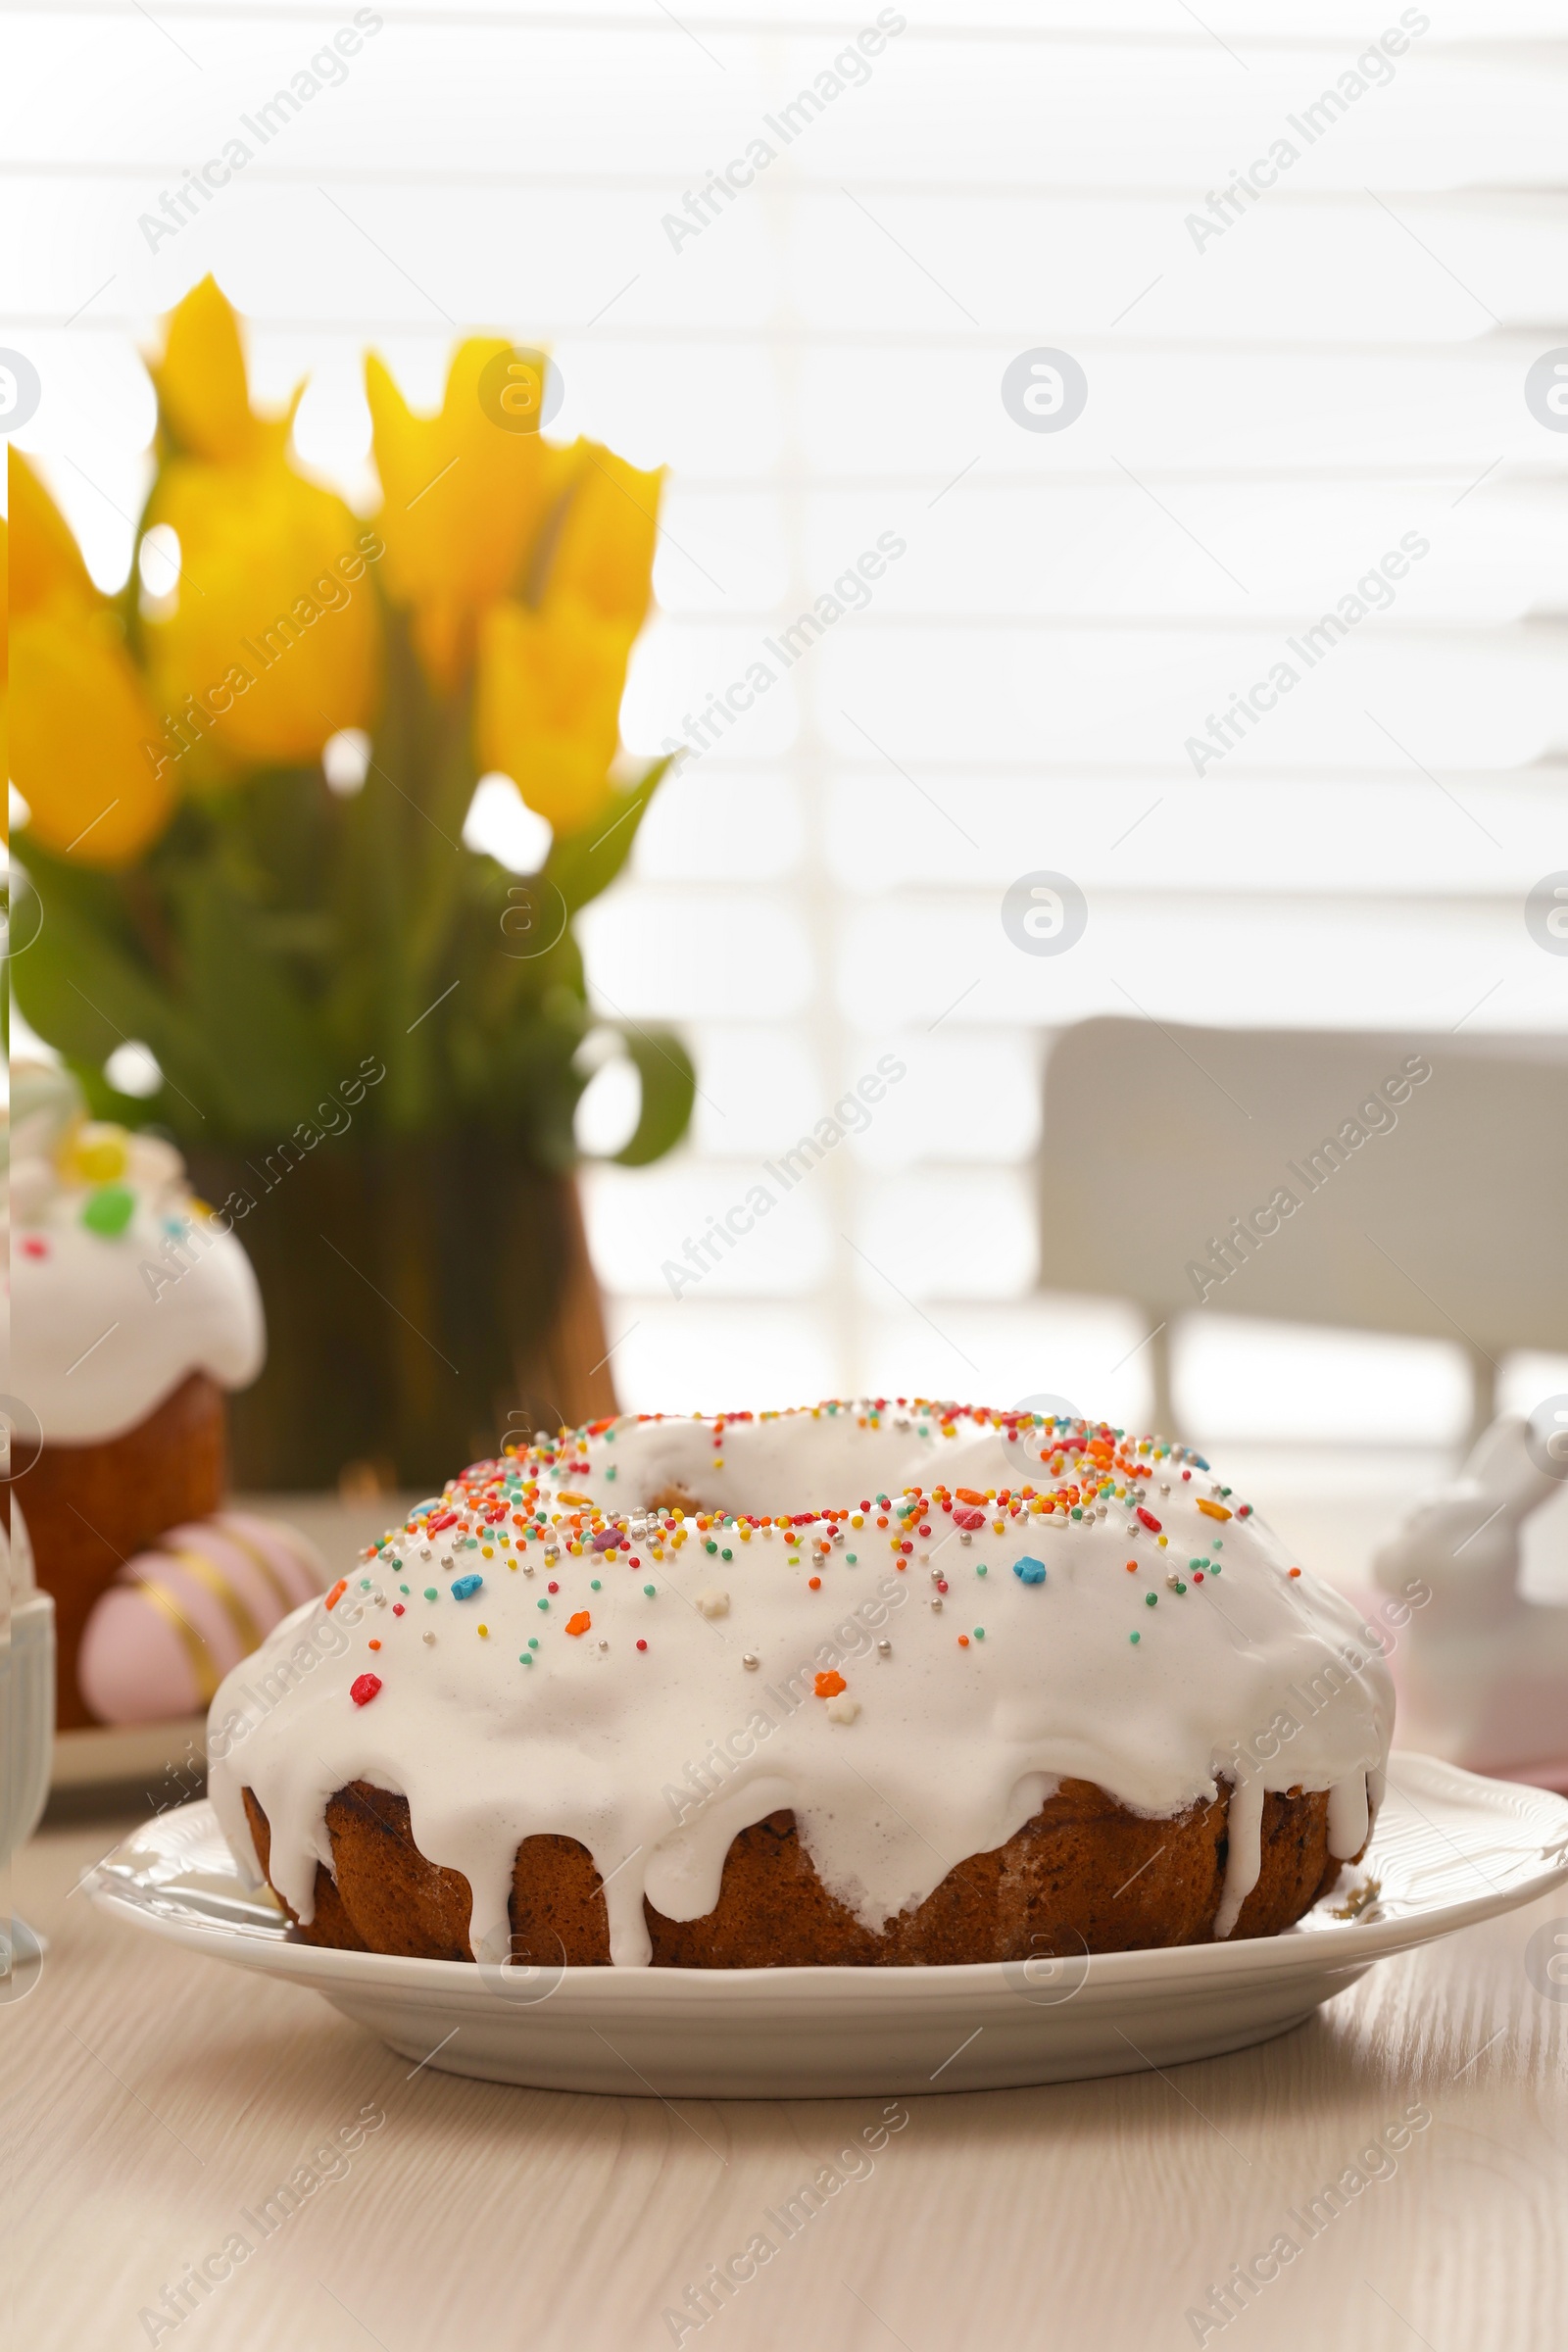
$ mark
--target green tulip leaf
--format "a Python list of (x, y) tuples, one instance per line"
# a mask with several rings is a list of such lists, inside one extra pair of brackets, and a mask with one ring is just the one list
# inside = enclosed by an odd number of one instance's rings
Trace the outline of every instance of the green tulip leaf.
[[(119, 1045), (133, 1039), (148, 1045), (169, 1081), (157, 1108), (183, 1134), (201, 1130), (214, 1107), (221, 1108), (222, 1078), (196, 1024), (189, 1019), (159, 977), (127, 942), (127, 931), (111, 878), (70, 866), (26, 845), (27, 874), (38, 894), (42, 918), (35, 937), (12, 962), (12, 977), (19, 1004), (29, 1025), (82, 1071), (98, 1072)], [(152, 1104), (141, 1103), (141, 1117), (153, 1115)]]
[(617, 1164), (641, 1167), (659, 1158), (679, 1141), (689, 1124), (696, 1089), (695, 1067), (682, 1043), (671, 1033), (625, 1025), (621, 1031), (625, 1053), (637, 1070), (642, 1091), (638, 1122), (630, 1139), (613, 1156)]
[(560, 890), (570, 914), (600, 895), (619, 873), (627, 858), (649, 802), (670, 763), (667, 758), (653, 761), (637, 785), (612, 797), (593, 822), (576, 833), (556, 839), (543, 869), (543, 879)]

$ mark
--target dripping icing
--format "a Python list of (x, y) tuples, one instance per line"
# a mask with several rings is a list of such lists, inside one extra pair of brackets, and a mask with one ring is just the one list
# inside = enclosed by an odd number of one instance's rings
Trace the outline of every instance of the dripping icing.
[[(710, 1911), (731, 1838), (750, 1822), (788, 1807), (823, 1882), (870, 1928), (926, 1896), (959, 1858), (1004, 1844), (1063, 1777), (1089, 1779), (1140, 1813), (1170, 1816), (1233, 1784), (1218, 1935), (1229, 1934), (1257, 1876), (1262, 1794), (1292, 1787), (1330, 1790), (1330, 1850), (1347, 1857), (1366, 1835), (1366, 1775), (1382, 1773), (1393, 1701), (1382, 1660), (1355, 1657), (1360, 1621), (1337, 1593), (1301, 1575), (1256, 1515), (1227, 1517), (1215, 1547), (1217, 1481), (1153, 1445), (951, 1407), (897, 1417), (864, 1404), (726, 1421), (716, 1449), (713, 1420), (621, 1419), (507, 1462), (509, 1545), (477, 1507), (483, 1464), (364, 1563), (335, 1614), (312, 1602), (226, 1679), (212, 1706), (212, 1793), (230, 1845), (255, 1869), (239, 1790), (251, 1786), (270, 1821), (274, 1885), (304, 1920), (312, 1915), (317, 1861), (330, 1866), (325, 1802), (356, 1777), (406, 1795), (419, 1852), (469, 1880), (475, 1950), (505, 1950), (513, 1859), (523, 1837), (552, 1831), (581, 1839), (604, 1878), (613, 1964), (640, 1967), (651, 1957), (642, 1898), (677, 1921)], [(1093, 1443), (1123, 1469), (1097, 1490), (1103, 1518), (1034, 1507), (1064, 1489), (1052, 1464)], [(647, 1506), (675, 1488), (720, 1509), (712, 1527), (656, 1514)], [(859, 1711), (843, 1726), (829, 1719), (813, 1681), (825, 1668), (842, 1677)], [(931, 1497), (964, 1488), (985, 1501), (979, 1530), (961, 1529)], [(371, 1631), (382, 1642), (373, 1703), (349, 1702)], [(482, 1573), (487, 1640), (476, 1639), (475, 1601), (451, 1596), (462, 1570)], [(1284, 1713), (1297, 1727), (1266, 1760), (1252, 1748)], [(1302, 1698), (1331, 1660), (1341, 1686), (1328, 1705)], [(585, 1602), (602, 1652), (564, 1630)], [(1038, 1585), (1008, 1572), (1023, 1555), (1047, 1570)], [(924, 1501), (906, 1525), (897, 1507), (917, 1488)], [(721, 1571), (727, 1609), (703, 1610)], [(811, 1510), (808, 1525), (746, 1525)], [(395, 1635), (388, 1607), (413, 1587)]]

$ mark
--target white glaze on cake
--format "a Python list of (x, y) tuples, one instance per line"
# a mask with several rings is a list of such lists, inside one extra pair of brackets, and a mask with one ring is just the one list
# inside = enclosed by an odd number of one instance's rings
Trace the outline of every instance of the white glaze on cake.
[[(1217, 1934), (1228, 1934), (1256, 1876), (1263, 1792), (1328, 1789), (1331, 1851), (1348, 1858), (1364, 1840), (1393, 1728), (1392, 1683), (1348, 1602), (1305, 1573), (1195, 1455), (1086, 1425), (878, 1399), (756, 1417), (620, 1420), (470, 1472), (357, 1566), (336, 1602), (297, 1610), (219, 1690), (210, 1715), (210, 1789), (236, 1858), (256, 1871), (240, 1791), (251, 1787), (270, 1824), (272, 1883), (304, 1920), (312, 1917), (317, 1860), (330, 1865), (325, 1801), (354, 1778), (406, 1795), (419, 1852), (469, 1880), (475, 1954), (505, 1955), (514, 1855), (524, 1837), (554, 1831), (582, 1840), (604, 1876), (613, 1963), (648, 1964), (643, 1898), (676, 1921), (712, 1910), (729, 1842), (747, 1825), (788, 1806), (823, 1883), (871, 1928), (927, 1896), (959, 1859), (1004, 1845), (1066, 1776), (1090, 1781), (1146, 1815), (1173, 1815), (1232, 1781), (1229, 1855)], [(643, 1506), (673, 1485), (729, 1518), (674, 1536), (667, 1507), (645, 1525)], [(504, 1472), (514, 1498), (500, 1521), (431, 1527)], [(769, 1532), (746, 1520), (808, 1511), (852, 1515)], [(957, 1489), (990, 1497), (976, 1529), (959, 1531)], [(894, 1504), (917, 1490), (928, 1499), (903, 1532)], [(534, 1479), (548, 1534), (520, 1499)], [(1103, 1459), (1089, 1482), (1074, 1475), (1092, 1446)], [(584, 1523), (580, 1555), (564, 1541), (571, 1515)], [(351, 1690), (368, 1672), (381, 1686), (361, 1705)], [(1018, 1577), (1018, 1560), (1044, 1565), (1043, 1582)], [(819, 1672), (845, 1689), (815, 1693)]]
[(44, 1444), (102, 1444), (134, 1428), (192, 1372), (204, 1371), (225, 1388), (243, 1387), (260, 1371), (266, 1344), (260, 1294), (245, 1250), (193, 1199), (178, 1151), (161, 1139), (84, 1120), (80, 1095), (69, 1073), (33, 1064), (16, 1072), (10, 1151), (10, 1187), (13, 1376), (16, 1391), (36, 1415)]

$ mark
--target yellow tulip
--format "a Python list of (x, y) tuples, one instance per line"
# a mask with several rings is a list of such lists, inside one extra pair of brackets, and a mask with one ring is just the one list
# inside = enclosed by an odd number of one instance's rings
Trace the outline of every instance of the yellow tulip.
[(19, 614), (39, 609), (57, 594), (65, 593), (89, 606), (99, 599), (71, 530), (27, 460), (13, 445), (8, 452), (8, 502), (15, 535), (9, 551), (9, 590), (12, 609)]
[(293, 413), (264, 418), (251, 412), (238, 319), (211, 275), (192, 288), (169, 317), (163, 358), (148, 363), (158, 391), (167, 453), (146, 519), (172, 527), (180, 545), (180, 577), (172, 612), (146, 620), (147, 662), (164, 714), (164, 747), (194, 783), (247, 764), (312, 760), (332, 732), (367, 723), (375, 708), (380, 657), (379, 613), (365, 570), (382, 552), (377, 534), (363, 531), (341, 500), (293, 472), (284, 456)]
[(252, 414), (248, 396), (246, 367), (236, 315), (210, 274), (186, 294), (168, 318), (164, 356), (147, 364), (159, 396), (161, 417), (177, 452), (218, 463), (237, 464), (282, 453), (292, 417), (263, 418)]
[(379, 678), (380, 619), (368, 564), (378, 562), (382, 543), (334, 495), (302, 479), (279, 458), (238, 466), (178, 460), (163, 471), (148, 512), (149, 523), (168, 523), (179, 537), (182, 572), (172, 612), (145, 623), (149, 667), (165, 716), (169, 749), (188, 763), (194, 780), (246, 764), (311, 760), (337, 729), (368, 725), (374, 711)]
[(157, 724), (114, 611), (92, 584), (68, 526), (32, 467), (14, 447), (9, 453), (10, 691), (8, 716), (10, 773), (30, 808), (29, 834), (45, 847), (99, 866), (118, 866), (135, 858), (165, 827), (172, 805), (173, 782), (160, 764)]
[(601, 445), (582, 439), (570, 454), (578, 463), (549, 572), (549, 596), (573, 595), (605, 620), (617, 622), (634, 634), (645, 619), (651, 600), (651, 576), (664, 468), (643, 472)]
[(481, 769), (499, 769), (514, 778), (527, 804), (561, 834), (579, 830), (597, 815), (611, 796), (610, 768), (618, 741), (618, 716), (632, 634), (625, 626), (604, 620), (575, 597), (558, 597), (540, 612), (507, 600), (492, 606), (480, 621), (475, 710), (475, 746)]
[(173, 802), (173, 775), (156, 741), (160, 731), (112, 612), (100, 601), (97, 611), (58, 598), (13, 621), (9, 739), (11, 775), (30, 808), (29, 835), (51, 850), (72, 855), (80, 862), (109, 868), (128, 863), (160, 834)]
[(384, 364), (372, 353), (366, 361), (366, 386), (374, 427), (374, 452), (385, 500), (377, 521), (387, 547), (387, 590), (394, 601), (413, 609), (416, 644), (426, 670), (439, 687), (450, 691), (472, 661), (478, 614), (505, 595), (524, 593), (528, 559), (547, 516), (573, 476), (574, 455), (544, 441), (539, 431), (511, 431), (495, 420), (481, 397), (480, 380), (486, 366), (514, 348), (502, 339), (465, 340), (452, 359), (441, 411), (430, 418), (414, 415)]

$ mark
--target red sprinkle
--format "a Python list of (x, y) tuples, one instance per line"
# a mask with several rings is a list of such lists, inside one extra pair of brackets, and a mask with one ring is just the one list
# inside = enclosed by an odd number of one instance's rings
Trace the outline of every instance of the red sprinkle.
[(648, 1642), (644, 1639), (638, 1639), (635, 1645), (638, 1651), (645, 1652), (648, 1647)]
[(379, 1651), (381, 1644), (379, 1639), (370, 1639), (368, 1644), (368, 1648), (373, 1651)]
[(448, 1511), (426, 1522), (426, 1534), (438, 1533), (457, 1524), (457, 1512)]
[(400, 1616), (405, 1613), (404, 1604), (400, 1602), (393, 1604), (393, 1612), (394, 1616)]
[(815, 1591), (820, 1589), (822, 1579), (818, 1576), (814, 1575), (808, 1579), (809, 1589)]
[(1291, 1578), (1298, 1578), (1301, 1574), (1301, 1569), (1298, 1566), (1292, 1566), (1288, 1573)]
[(966, 1506), (956, 1506), (953, 1510), (952, 1515), (956, 1525), (962, 1529), (973, 1531), (983, 1528), (985, 1521), (985, 1514), (982, 1510)]
[(551, 1594), (558, 1593), (560, 1589), (558, 1582), (552, 1581), (548, 1584), (547, 1590)]
[(1138, 1520), (1147, 1528), (1152, 1532), (1161, 1532), (1161, 1522), (1143, 1506), (1138, 1506), (1136, 1513)]
[(340, 1578), (335, 1584), (325, 1597), (324, 1607), (330, 1611), (335, 1605), (347, 1588), (347, 1579)]
[(350, 1695), (355, 1705), (364, 1706), (371, 1701), (382, 1688), (381, 1678), (372, 1673), (365, 1673), (358, 1677), (351, 1686)]

